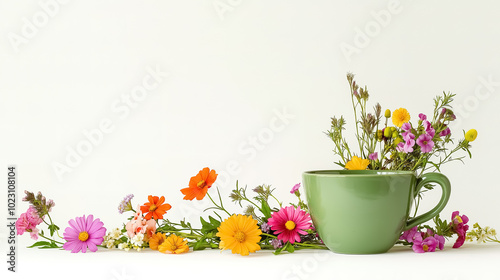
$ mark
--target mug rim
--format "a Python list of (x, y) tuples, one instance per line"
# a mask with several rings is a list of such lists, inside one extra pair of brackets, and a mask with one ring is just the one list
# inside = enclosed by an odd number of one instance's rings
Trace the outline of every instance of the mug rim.
[(350, 177), (354, 176), (358, 177), (367, 176), (375, 176), (373, 175), (379, 176), (402, 175), (411, 175), (416, 176), (416, 171), (398, 170), (313, 170), (311, 171), (307, 171), (303, 172), (303, 175), (329, 177), (349, 176)]

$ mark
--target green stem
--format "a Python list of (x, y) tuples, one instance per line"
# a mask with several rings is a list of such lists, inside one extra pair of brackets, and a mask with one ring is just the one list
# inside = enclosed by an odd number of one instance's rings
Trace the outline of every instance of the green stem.
[(221, 206), (220, 206), (214, 202), (214, 201), (211, 197), (209, 193), (207, 191), (207, 194), (209, 198), (215, 206), (218, 209), (223, 211), (229, 215), (227, 216), (231, 216), (231, 214), (225, 209)]
[(64, 245), (64, 243), (57, 241), (53, 239), (49, 238), (45, 236), (40, 233), (38, 235), (41, 237), (53, 242), (56, 243), (63, 245)]

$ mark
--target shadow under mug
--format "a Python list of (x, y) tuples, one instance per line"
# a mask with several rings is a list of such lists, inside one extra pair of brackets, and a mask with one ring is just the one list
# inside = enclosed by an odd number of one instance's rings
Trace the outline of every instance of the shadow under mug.
[[(303, 172), (303, 180), (305, 192), (311, 217), (320, 237), (328, 248), (334, 252), (348, 254), (367, 254), (384, 253), (393, 247), (402, 232), (431, 219), (441, 212), (448, 202), (450, 195), (450, 183), (447, 177), (439, 173), (427, 173), (418, 178), (413, 171), (365, 170), (355, 171), (349, 170), (324, 170)], [(437, 183), (442, 189), (442, 194), (439, 202), (432, 210), (409, 220), (409, 214), (414, 201), (420, 190), (423, 186), (430, 183)]]

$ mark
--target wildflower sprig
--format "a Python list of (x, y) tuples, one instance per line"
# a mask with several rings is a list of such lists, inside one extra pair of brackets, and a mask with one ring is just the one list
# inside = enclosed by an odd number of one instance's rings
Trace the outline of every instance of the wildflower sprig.
[[(355, 82), (353, 74), (348, 73), (347, 78), (350, 88), (352, 106), (354, 113), (355, 134), (359, 151), (351, 149), (343, 134), (346, 127), (346, 121), (343, 116), (331, 118), (331, 128), (324, 133), (334, 142), (333, 153), (340, 157), (336, 164), (346, 169), (399, 170), (408, 170), (415, 171), (419, 175), (427, 171), (440, 171), (441, 165), (454, 161), (462, 161), (466, 155), (455, 155), (460, 151), (465, 151), (471, 158), (470, 143), (477, 138), (477, 131), (473, 129), (463, 133), (463, 138), (454, 145), (450, 125), (456, 118), (452, 110), (452, 105), (454, 94), (443, 92), (443, 94), (434, 98), (434, 106), (431, 119), (428, 120), (426, 114), (420, 113), (417, 120), (411, 121), (411, 117), (407, 109), (401, 108), (392, 111), (387, 108), (382, 116), (382, 106), (376, 102), (372, 112), (368, 112), (367, 102), (370, 96), (367, 87), (361, 87)], [(456, 146), (450, 149), (449, 145)]]

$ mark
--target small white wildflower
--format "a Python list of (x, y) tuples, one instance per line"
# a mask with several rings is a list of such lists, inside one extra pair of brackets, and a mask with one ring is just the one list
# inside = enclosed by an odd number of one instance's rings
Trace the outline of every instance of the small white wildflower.
[(122, 250), (126, 248), (127, 246), (127, 244), (125, 243), (121, 243), (117, 246), (119, 247), (117, 248)]
[(144, 237), (144, 234), (140, 233), (136, 234), (131, 240), (131, 242), (134, 246), (135, 245), (139, 247), (142, 246)]
[(117, 228), (113, 230), (110, 234), (111, 238), (116, 239), (118, 239), (120, 237), (121, 233), (121, 231)]
[(106, 247), (109, 249), (113, 248), (114, 246), (115, 241), (113, 240), (110, 240), (106, 241)]

